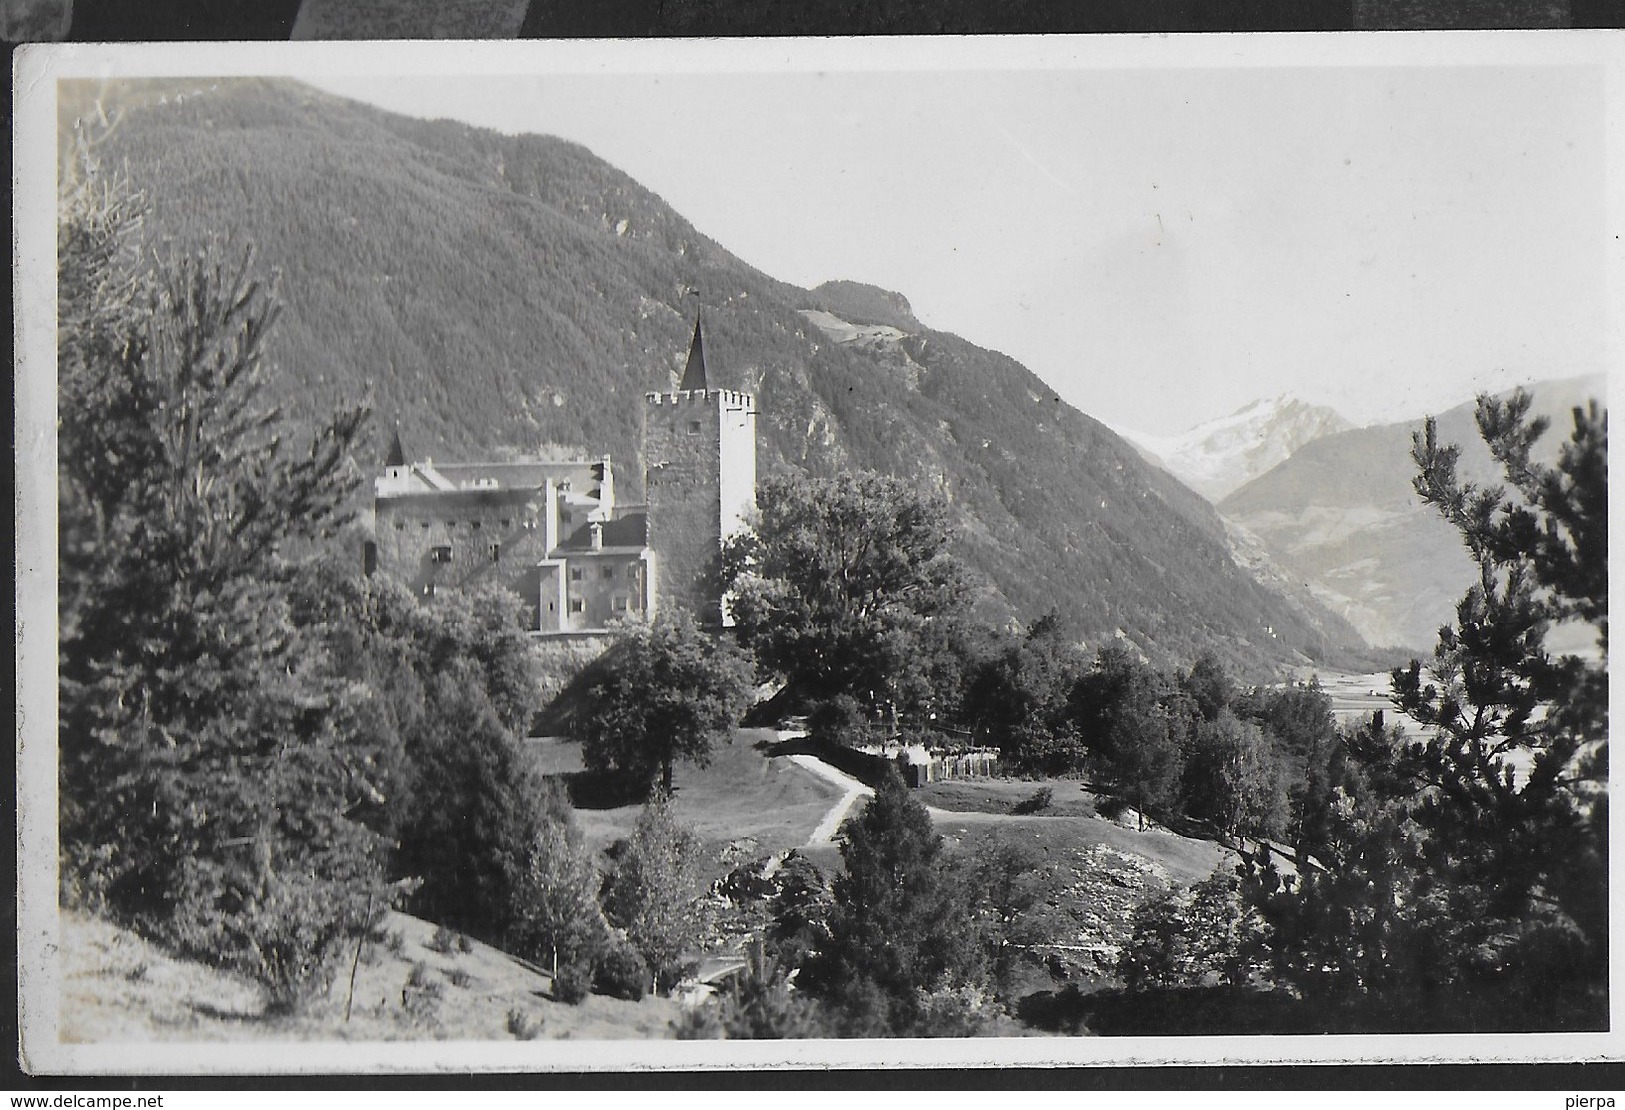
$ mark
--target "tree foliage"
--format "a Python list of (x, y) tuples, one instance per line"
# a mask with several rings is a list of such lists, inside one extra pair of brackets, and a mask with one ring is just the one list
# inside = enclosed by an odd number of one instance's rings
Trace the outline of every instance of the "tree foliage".
[(965, 884), (977, 934), (985, 951), (993, 984), (1001, 990), (1008, 989), (1017, 958), (1024, 947), (1045, 936), (1038, 910), (1054, 878), (1047, 874), (1041, 853), (1031, 845), (1007, 837), (989, 834), (963, 848), (963, 861), (959, 863), (961, 879)]
[(598, 901), (601, 877), (571, 812), (563, 805), (550, 807), (549, 820), (540, 823), (527, 853), (515, 893), (514, 932), (521, 950), (549, 958), (556, 985), (561, 964), (586, 978), (593, 960), (608, 943), (608, 925)]
[(1153, 669), (1139, 662), (1123, 647), (1110, 644), (1099, 651), (1092, 671), (1081, 681), (1075, 695), (1081, 722), (1091, 751), (1116, 792), (1143, 814), (1165, 814), (1177, 807), (1185, 755), (1181, 741), (1189, 725), (1189, 712), (1172, 696), (1168, 682)]
[(242, 968), (269, 986), (274, 1004), (293, 1005), (321, 982), (329, 952), (343, 934), (366, 925), (367, 905), (382, 905), (380, 843), (350, 812), (372, 788), (368, 752), (345, 731), (355, 691), (325, 673), (322, 630), (298, 617), (288, 587), (302, 557), (340, 528), (353, 484), (344, 460), (364, 421), (361, 409), (342, 409), (300, 450), (286, 443), (279, 411), (264, 402), (263, 344), (278, 315), (277, 298), (254, 274), (250, 256), (225, 264), (226, 248), (150, 258), (140, 245), (145, 203), (90, 169), (71, 178), (59, 226), (60, 721), (61, 837), (66, 872), (84, 892), (181, 949)]
[[(1416, 492), (1458, 529), (1480, 570), (1425, 669), (1419, 660), (1393, 673), (1395, 704), (1427, 729), (1426, 739), (1410, 743), (1375, 726), (1349, 738), (1346, 766), (1326, 780), (1328, 798), (1304, 847), (1318, 865), (1284, 876), (1267, 863), (1259, 869), (1255, 896), (1274, 929), (1277, 964), (1306, 993), (1411, 1005), (1423, 1021), (1532, 1029), (1595, 1028), (1606, 1022), (1607, 942), (1606, 785), (1606, 417), (1595, 405), (1575, 412), (1574, 429), (1552, 464), (1537, 461), (1532, 452), (1544, 422), (1528, 419), (1528, 397), (1520, 392), (1507, 401), (1481, 396), (1477, 416), (1480, 431), (1508, 482), (1483, 489), (1456, 476), (1457, 448), (1438, 444), (1431, 420), (1415, 438)], [(1589, 626), (1600, 652), (1593, 658), (1548, 653), (1546, 634), (1559, 621)]]
[(603, 887), (602, 905), (611, 924), (622, 929), (651, 972), (651, 986), (657, 991), (673, 986), (682, 971), (684, 958), (698, 946), (705, 926), (703, 858), (699, 836), (677, 820), (666, 795), (657, 793), (641, 812), (631, 837), (618, 846), (613, 868)]
[(1247, 984), (1254, 976), (1262, 959), (1263, 923), (1256, 911), (1243, 902), (1240, 880), (1233, 867), (1221, 865), (1210, 877), (1186, 890), (1175, 889), (1143, 905), (1136, 914), (1133, 936), (1120, 955), (1116, 971), (1130, 990)]
[(521, 749), (521, 738), (537, 704), (537, 658), (520, 622), (520, 599), (494, 585), (447, 593), (424, 605), (399, 583), (385, 577), (367, 577), (331, 558), (312, 570), (300, 583), (299, 604), (328, 629), (328, 656), (332, 670), (364, 692), (352, 728), (374, 754), (375, 792), (356, 808), (357, 815), (397, 843), (389, 864), (395, 877), (414, 880), (413, 912), (500, 943), (517, 927), (518, 891), (536, 838), (547, 823), (567, 819), (568, 803), (535, 772)]
[(704, 766), (715, 743), (728, 739), (745, 708), (752, 688), (752, 668), (748, 656), (728, 640), (704, 632), (684, 609), (662, 612), (650, 625), (629, 627), (595, 665), (584, 686), (584, 703), (572, 726), (590, 769), (628, 774), (671, 793), (673, 764), (680, 758)]
[(885, 779), (859, 816), (846, 826), (841, 850), (845, 872), (835, 880), (828, 939), (802, 968), (797, 984), (833, 1005), (849, 1035), (911, 1035), (924, 1015), (922, 992), (982, 983), (984, 967), (967, 901), (925, 809), (893, 775)]
[(1064, 774), (1079, 768), (1083, 754), (1079, 724), (1072, 697), (1089, 664), (1081, 648), (1065, 636), (1060, 613), (1053, 611), (1032, 625), (1024, 636), (1007, 635), (999, 639), (975, 664), (967, 677), (962, 716), (977, 736), (1001, 750), (1001, 756), (1013, 769), (1046, 774)]
[(760, 514), (753, 530), (732, 540), (725, 551), (724, 578), (732, 596), (731, 609), (742, 642), (751, 647), (760, 665), (784, 677), (806, 702), (847, 694), (871, 708), (923, 709), (932, 699), (921, 647), (930, 622), (955, 614), (964, 605), (964, 579), (959, 564), (947, 551), (950, 530), (945, 499), (922, 495), (901, 479), (864, 472), (827, 479), (771, 477), (758, 490)]
[(1239, 835), (1278, 836), (1285, 830), (1287, 801), (1273, 745), (1258, 725), (1240, 720), (1228, 709), (1219, 709), (1213, 718), (1198, 723), (1184, 772), (1184, 810), (1188, 816), (1209, 822), (1223, 837), (1233, 838)]

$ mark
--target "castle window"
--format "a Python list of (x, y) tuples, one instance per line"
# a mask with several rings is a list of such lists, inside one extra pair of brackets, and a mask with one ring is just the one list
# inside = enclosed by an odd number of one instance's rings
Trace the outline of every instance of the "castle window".
[(430, 522), (424, 521), (420, 523), (423, 530), (428, 530), (430, 527)]
[(500, 522), (500, 528), (506, 529), (511, 527), (511, 518), (503, 518)]
[(615, 569), (613, 565), (604, 565), (601, 572), (603, 578), (608, 579), (613, 578), (615, 574)]
[(422, 590), (422, 596), (427, 597), (433, 597), (435, 592), (435, 587), (433, 583), (424, 583)]
[(501, 552), (501, 543), (492, 543), (489, 548), (490, 554), (490, 559), (492, 563), (496, 563), (500, 562)]
[(701, 421), (690, 421), (688, 424), (688, 433), (691, 435), (696, 435), (700, 433), (701, 429)]
[(431, 549), (430, 556), (432, 562), (440, 564), (450, 563), (453, 557), (451, 545), (437, 545)]
[(366, 541), (363, 546), (363, 570), (366, 575), (373, 575), (377, 568), (377, 544), (372, 541)]
[(404, 522), (400, 520), (396, 520), (394, 523), (395, 530), (403, 530), (404, 526)]
[(482, 527), (482, 522), (477, 520), (470, 522), (470, 527), (475, 530), (480, 530)]
[(583, 613), (585, 604), (583, 599), (576, 598), (569, 601), (569, 611), (573, 614)]
[(628, 601), (626, 597), (622, 596), (615, 596), (612, 600), (612, 609), (619, 612), (628, 610)]
[(573, 566), (570, 570), (570, 577), (571, 581), (581, 581), (584, 576), (583, 568)]

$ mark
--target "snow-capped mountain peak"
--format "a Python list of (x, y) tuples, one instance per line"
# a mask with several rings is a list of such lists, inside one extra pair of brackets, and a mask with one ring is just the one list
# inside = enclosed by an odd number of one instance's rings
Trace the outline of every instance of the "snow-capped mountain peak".
[(1230, 414), (1197, 424), (1184, 432), (1169, 436), (1156, 436), (1122, 428), (1121, 433), (1151, 459), (1214, 502), (1272, 468), (1309, 441), (1349, 429), (1354, 426), (1335, 411), (1283, 393), (1275, 398), (1253, 400)]

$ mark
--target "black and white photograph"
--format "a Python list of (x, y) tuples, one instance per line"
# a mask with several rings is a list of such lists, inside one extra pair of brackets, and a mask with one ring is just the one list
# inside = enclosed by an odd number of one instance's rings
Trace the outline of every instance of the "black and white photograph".
[(17, 360), (19, 981), (24, 1069), (48, 1074), (332, 1072), (1618, 1059), (1609, 851), (1608, 396), (1623, 353), (1622, 40), (1576, 31), (768, 40), (34, 45), (18, 52), (14, 91)]

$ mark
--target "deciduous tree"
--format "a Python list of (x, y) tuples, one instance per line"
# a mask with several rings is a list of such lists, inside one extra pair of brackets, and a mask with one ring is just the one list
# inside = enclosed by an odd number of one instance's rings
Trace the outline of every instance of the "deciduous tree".
[(806, 703), (849, 694), (873, 709), (923, 707), (930, 702), (929, 661), (921, 650), (926, 623), (955, 613), (965, 604), (964, 571), (946, 549), (950, 533), (946, 500), (922, 494), (902, 480), (865, 472), (824, 479), (772, 476), (758, 489), (759, 517), (753, 530), (727, 545), (723, 577), (732, 594), (731, 609), (741, 640), (753, 649), (759, 664), (784, 677)]
[(1183, 784), (1185, 811), (1190, 816), (1210, 822), (1226, 838), (1243, 834), (1276, 836), (1285, 830), (1286, 795), (1278, 773), (1278, 761), (1271, 742), (1257, 725), (1239, 720), (1229, 709), (1219, 709), (1214, 719), (1201, 721), (1196, 728), (1194, 744), (1185, 764)]
[(621, 844), (603, 892), (603, 908), (611, 924), (625, 931), (627, 938), (651, 970), (653, 990), (671, 987), (682, 970), (682, 958), (699, 945), (706, 918), (700, 900), (704, 890), (702, 846), (697, 834), (677, 820), (666, 795), (658, 793), (642, 810), (631, 837)]
[(522, 947), (544, 954), (551, 960), (553, 977), (557, 980), (561, 962), (585, 970), (607, 942), (608, 927), (597, 898), (602, 880), (570, 811), (562, 804), (549, 807), (549, 819), (541, 823), (532, 840), (517, 885), (514, 912), (516, 938)]
[(704, 767), (715, 744), (728, 739), (746, 707), (753, 683), (750, 659), (729, 640), (712, 636), (699, 628), (687, 611), (679, 609), (662, 613), (652, 624), (628, 629), (593, 668), (585, 686), (583, 706), (572, 725), (590, 769), (621, 772), (642, 778), (670, 795), (674, 762), (683, 758)]

